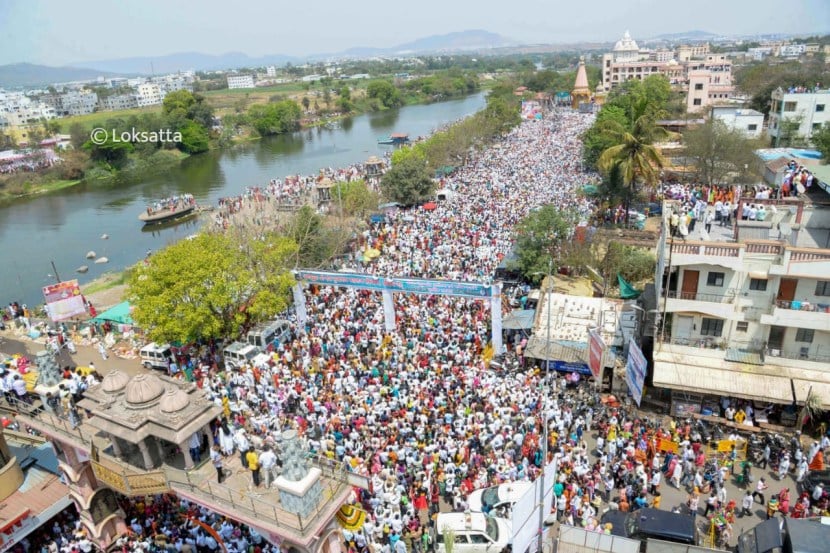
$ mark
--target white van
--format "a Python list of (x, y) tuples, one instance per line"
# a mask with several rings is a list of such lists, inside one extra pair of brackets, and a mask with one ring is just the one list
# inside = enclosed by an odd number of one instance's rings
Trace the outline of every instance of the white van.
[(167, 370), (171, 361), (173, 360), (173, 355), (170, 344), (164, 344), (160, 345), (152, 342), (140, 349), (140, 356), (141, 364), (146, 368), (163, 369)]
[(493, 517), (488, 517), (481, 513), (441, 513), (437, 515), (433, 539), (435, 553), (446, 553), (444, 536), (447, 531), (452, 532), (454, 543), (452, 549), (453, 553), (500, 553), (512, 542), (512, 532), (510, 520)]
[(253, 359), (260, 353), (260, 349), (247, 343), (237, 341), (225, 348), (223, 354), (224, 364), (227, 369), (236, 369), (245, 364), (251, 364)]
[(291, 335), (291, 329), (290, 324), (287, 320), (279, 319), (272, 322), (259, 325), (247, 333), (246, 340), (249, 345), (255, 346), (262, 351), (266, 351), (274, 348), (290, 339)]

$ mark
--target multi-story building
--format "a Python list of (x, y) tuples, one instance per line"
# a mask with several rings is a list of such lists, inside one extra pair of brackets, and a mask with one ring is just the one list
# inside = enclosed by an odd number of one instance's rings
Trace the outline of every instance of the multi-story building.
[(600, 88), (606, 92), (630, 79), (643, 79), (654, 74), (664, 75), (673, 86), (681, 87), (687, 91), (687, 107), (690, 112), (702, 111), (708, 106), (725, 101), (732, 97), (734, 90), (732, 83), (732, 63), (726, 55), (709, 54), (709, 44), (689, 45), (680, 46), (676, 51), (661, 50), (655, 51), (641, 50), (627, 31), (621, 40), (616, 43), (611, 53), (603, 54)]
[(711, 112), (712, 118), (722, 121), (728, 128), (741, 131), (749, 138), (755, 139), (762, 137), (763, 129), (764, 115), (760, 112), (750, 109), (746, 109), (724, 106), (713, 107)]
[[(775, 199), (742, 199), (737, 210), (742, 214), (744, 203), (765, 206), (763, 220), (738, 220), (734, 226), (717, 227), (695, 239), (670, 238), (668, 215), (657, 247), (658, 259), (655, 283), (658, 313), (663, 314), (654, 332), (653, 386), (675, 390), (676, 409), (691, 409), (688, 398), (696, 394), (697, 409), (718, 403), (718, 396), (754, 401), (757, 414), (767, 404), (778, 404), (778, 411), (795, 402), (803, 403), (810, 391), (819, 397), (825, 409), (830, 408), (830, 248), (830, 208), (792, 198)], [(678, 201), (665, 201), (663, 212), (667, 214), (679, 208)]]
[(121, 94), (110, 96), (101, 100), (100, 103), (101, 108), (105, 110), (112, 111), (131, 109), (138, 107), (138, 102), (136, 96), (132, 94)]
[(272, 77), (270, 78), (276, 77), (277, 71), (275, 66), (268, 66), (266, 69), (266, 73), (267, 77)]
[(136, 88), (136, 98), (138, 107), (143, 107), (161, 104), (164, 96), (159, 85), (154, 83), (141, 83)]
[(707, 55), (705, 59), (700, 61), (694, 60), (686, 63), (688, 88), (687, 99), (687, 110), (692, 113), (700, 111), (711, 105), (724, 102), (731, 98), (734, 92), (734, 87), (732, 83), (732, 64), (726, 55)]
[(253, 75), (227, 75), (228, 89), (237, 89), (254, 88), (255, 86), (254, 79)]
[[(812, 89), (792, 88), (786, 91), (780, 88), (772, 93), (772, 104), (769, 115), (769, 135), (777, 141), (787, 135), (797, 135), (807, 139), (826, 122), (830, 121), (830, 89)], [(787, 129), (787, 123), (792, 123), (793, 128)], [(798, 124), (796, 129), (794, 123)]]
[(83, 115), (93, 113), (98, 105), (98, 97), (96, 93), (88, 90), (83, 90), (79, 91), (70, 91), (60, 96), (60, 108), (59, 115), (64, 116)]
[(806, 44), (786, 44), (788, 45), (783, 45), (778, 48), (777, 53), (778, 57), (792, 58), (796, 58), (807, 52)]

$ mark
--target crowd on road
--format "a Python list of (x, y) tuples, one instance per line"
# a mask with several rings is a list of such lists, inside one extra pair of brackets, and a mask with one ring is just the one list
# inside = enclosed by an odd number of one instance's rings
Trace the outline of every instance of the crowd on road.
[[(230, 371), (218, 369), (219, 351), (206, 350), (201, 359), (181, 360), (177, 365), (193, 364), (192, 378), (225, 412), (215, 426), (214, 465), (220, 468), (224, 457), (242, 453), (254, 487), (268, 486), (279, 467), (277, 452), (282, 430), (297, 429), (315, 453), (343, 462), (371, 478), (373, 492), (356, 490), (354, 500), (369, 514), (361, 530), (343, 532), (350, 552), (397, 553), (427, 550), (431, 515), (443, 508), (466, 509), (468, 492), (491, 485), (536, 477), (547, 460), (558, 458), (555, 510), (561, 522), (609, 532), (600, 522), (602, 507), (624, 510), (660, 505), (663, 478), (704, 494), (708, 481), (717, 501), (707, 513), (726, 517), (729, 509), (721, 468), (707, 480), (706, 462), (699, 463), (700, 443), (682, 426), (651, 423), (613, 403), (607, 406), (597, 402), (584, 384), (532, 370), (507, 374), (486, 370), (490, 329), (490, 301), (396, 294), (397, 332), (385, 331), (382, 299), (377, 292), (309, 286), (307, 293), (308, 319), (291, 340), (280, 344), (267, 364)], [(384, 221), (372, 224), (360, 237), (360, 252), (369, 247), (381, 254), (367, 265), (355, 260), (354, 268), (379, 276), (406, 276), (489, 282), (498, 263), (509, 250), (515, 225), (534, 208), (548, 203), (576, 211), (588, 219), (596, 207), (574, 191), (590, 177), (581, 171), (581, 135), (592, 122), (592, 115), (563, 111), (546, 119), (524, 122), (488, 151), (477, 154), (442, 184), (455, 193), (433, 210), (419, 208), (388, 214)], [(678, 444), (678, 453), (660, 456), (657, 445), (662, 437)], [(167, 523), (155, 528), (170, 542), (182, 528)], [(685, 510), (694, 513), (703, 508), (693, 490)], [(538, 393), (544, 383), (551, 392), (547, 400)], [(548, 459), (544, 459), (544, 435), (548, 434)], [(276, 195), (285, 182), (270, 183)], [(251, 190), (244, 201), (259, 201)], [(152, 519), (145, 510), (138, 523)]]

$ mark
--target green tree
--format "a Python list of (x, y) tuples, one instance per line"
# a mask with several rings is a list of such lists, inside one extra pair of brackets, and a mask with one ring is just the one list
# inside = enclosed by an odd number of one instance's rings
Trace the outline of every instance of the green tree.
[(709, 119), (706, 123), (690, 129), (683, 133), (683, 139), (687, 157), (694, 160), (697, 171), (698, 179), (705, 184), (720, 185), (727, 183), (727, 177), (731, 174), (743, 174), (750, 170), (755, 170), (756, 162), (754, 151), (758, 145), (753, 141), (747, 138), (742, 131), (728, 128), (722, 121), (715, 119)]
[(515, 248), (516, 252), (516, 266), (527, 279), (537, 282), (541, 280), (540, 276), (548, 272), (552, 259), (555, 271), (559, 259), (567, 254), (568, 242), (571, 237), (574, 219), (571, 213), (562, 211), (553, 205), (545, 205), (520, 221), (517, 227)]
[(420, 162), (416, 155), (405, 158), (398, 163), (393, 163), (392, 167), (384, 174), (381, 180), (381, 189), (385, 197), (406, 206), (411, 206), (427, 200), (431, 197), (435, 189), (435, 184), (432, 180), (425, 164)]
[(604, 130), (613, 139), (616, 144), (605, 149), (598, 159), (598, 166), (604, 174), (608, 174), (614, 166), (618, 164), (622, 179), (628, 190), (626, 198), (626, 227), (629, 219), (629, 208), (631, 201), (638, 193), (637, 186), (638, 182), (650, 186), (656, 185), (658, 178), (658, 170), (664, 166), (664, 161), (659, 151), (652, 143), (659, 137), (666, 135), (665, 131), (653, 123), (653, 107), (646, 96), (641, 96), (632, 105), (628, 119), (632, 121), (629, 126), (614, 124), (607, 125)]
[(298, 246), (293, 265), (297, 267), (316, 268), (327, 266), (333, 257), (340, 254), (348, 241), (350, 231), (338, 228), (327, 227), (324, 218), (310, 206), (304, 205), (288, 222), (286, 233)]
[(258, 104), (251, 107), (248, 113), (248, 117), (251, 123), (260, 135), (264, 136), (280, 134), (294, 131), (299, 129), (302, 112), (298, 104), (291, 100), (285, 100), (280, 102), (265, 104)]
[(616, 144), (616, 140), (612, 130), (626, 127), (629, 123), (624, 109), (619, 106), (610, 105), (603, 107), (597, 115), (595, 122), (585, 133), (583, 137), (583, 159), (585, 166), (591, 169), (596, 169), (600, 155), (607, 149)]
[(386, 108), (393, 108), (403, 105), (403, 99), (398, 89), (390, 81), (384, 80), (376, 80), (370, 82), (367, 86), (367, 97), (371, 99), (376, 99), (381, 102), (382, 106)]
[(820, 129), (813, 131), (812, 136), (812, 142), (816, 149), (821, 152), (826, 163), (830, 158), (830, 123), (826, 122)]
[(182, 89), (168, 93), (164, 98), (162, 106), (162, 111), (173, 128), (179, 130), (184, 123), (188, 120), (193, 121), (206, 128), (211, 128), (213, 120), (213, 110), (202, 95), (191, 93), (190, 91)]
[(343, 86), (339, 89), (338, 93), (341, 98), (350, 99), (351, 99), (351, 91), (349, 87), (347, 86)]
[(261, 244), (249, 240), (250, 249), (240, 247), (240, 243), (229, 234), (204, 233), (191, 240), (183, 240), (169, 246), (154, 254), (146, 264), (140, 264), (129, 276), (127, 295), (134, 307), (133, 318), (152, 340), (161, 342), (172, 341), (188, 342), (200, 338), (225, 338), (236, 335), (253, 314), (257, 317), (274, 314), (288, 305), (287, 291), (290, 287), (291, 276), (286, 267), (293, 253), (293, 244), (290, 240), (270, 237)]
[(378, 205), (378, 195), (370, 189), (363, 180), (354, 180), (347, 182), (341, 182), (336, 184), (331, 191), (332, 201), (338, 204), (342, 203), (343, 214), (349, 216), (363, 217), (368, 213), (377, 209)]
[(90, 139), (90, 132), (79, 123), (73, 123), (69, 128), (70, 142), (75, 150), (81, 150), (86, 141)]
[(179, 131), (181, 134), (181, 141), (179, 146), (182, 151), (192, 154), (203, 152), (209, 150), (209, 137), (207, 131), (199, 124), (193, 121), (188, 121), (180, 127)]
[(649, 250), (626, 245), (612, 240), (605, 243), (605, 253), (599, 264), (598, 270), (604, 280), (606, 288), (610, 285), (617, 285), (617, 275), (621, 275), (626, 281), (634, 283), (652, 279), (654, 275), (656, 260), (653, 254)]
[(104, 162), (115, 167), (121, 167), (127, 160), (129, 154), (134, 151), (134, 146), (129, 142), (113, 140), (113, 136), (110, 134), (113, 127), (108, 127), (111, 131), (107, 133), (106, 139), (102, 144), (97, 144), (89, 140), (83, 145), (83, 149), (89, 152), (90, 158), (94, 161)]

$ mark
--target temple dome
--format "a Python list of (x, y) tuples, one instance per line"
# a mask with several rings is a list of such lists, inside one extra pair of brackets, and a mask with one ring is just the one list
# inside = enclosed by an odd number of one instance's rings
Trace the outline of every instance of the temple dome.
[(118, 370), (112, 370), (104, 376), (101, 384), (103, 392), (113, 394), (123, 390), (130, 380), (128, 375)]
[(159, 402), (159, 408), (162, 413), (174, 413), (185, 409), (189, 404), (189, 395), (181, 389), (176, 388), (167, 391), (163, 396)]
[(616, 42), (613, 51), (616, 52), (639, 52), (639, 47), (635, 41), (631, 37), (628, 30), (626, 31), (622, 39)]
[(164, 391), (164, 387), (158, 376), (147, 374), (139, 374), (134, 377), (127, 383), (125, 391), (125, 398), (127, 403), (135, 405), (146, 404), (158, 398)]

